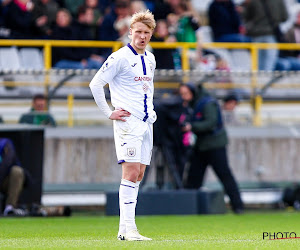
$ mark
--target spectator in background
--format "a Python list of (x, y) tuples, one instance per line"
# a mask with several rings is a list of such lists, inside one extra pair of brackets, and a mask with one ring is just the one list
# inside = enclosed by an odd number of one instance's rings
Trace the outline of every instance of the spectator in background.
[(202, 48), (202, 44), (200, 40), (198, 40), (197, 44), (197, 48), (195, 60), (193, 67), (200, 70), (207, 71), (211, 71), (216, 70), (225, 72), (229, 72), (230, 68), (228, 63), (223, 57), (211, 50)]
[(11, 38), (18, 39), (26, 39), (33, 38), (33, 30), (35, 29), (35, 25), (32, 12), (34, 5), (31, 0), (12, 0), (7, 6), (6, 12), (5, 14), (4, 21), (5, 27), (11, 29)]
[(209, 24), (212, 29), (215, 42), (250, 42), (251, 40), (249, 37), (245, 36), (245, 30), (242, 25), (240, 17), (232, 0), (215, 0), (210, 4), (208, 12), (209, 20)]
[(182, 0), (164, 0), (162, 1), (157, 1), (155, 2), (154, 15), (156, 20), (160, 20), (167, 19), (169, 15), (170, 14), (175, 13), (175, 9), (181, 4)]
[(239, 104), (239, 100), (238, 96), (234, 93), (229, 93), (228, 95), (224, 97), (223, 102), (222, 109), (223, 113), (224, 123), (225, 125), (229, 125), (233, 126), (240, 125), (239, 121), (237, 119), (235, 114), (235, 110), (238, 104)]
[[(276, 63), (276, 70), (293, 70), (295, 71), (300, 70), (300, 54), (299, 50), (283, 50), (285, 51), (281, 51), (280, 58), (279, 57)], [(298, 12), (294, 25), (286, 32), (285, 37), (285, 41), (288, 43), (300, 43), (300, 12)]]
[(99, 8), (98, 10), (98, 2), (100, 1), (96, 0), (85, 0), (85, 1), (84, 5), (89, 8), (93, 9), (94, 13), (94, 24), (100, 25), (101, 21), (103, 14), (100, 10)]
[(215, 70), (224, 71), (229, 72), (230, 70), (229, 64), (228, 63), (225, 59), (220, 56), (216, 56), (216, 66)]
[(147, 7), (144, 2), (145, 1), (136, 0), (135, 1), (131, 1), (130, 4), (130, 15), (134, 15), (133, 14), (143, 10), (146, 10), (147, 8)]
[(47, 102), (46, 97), (42, 94), (38, 94), (33, 97), (32, 104), (32, 106), (30, 112), (22, 115), (19, 121), (19, 123), (24, 123), (28, 124), (41, 125), (56, 126), (56, 123), (54, 119), (51, 114), (47, 111)]
[(228, 142), (227, 134), (223, 124), (221, 111), (217, 100), (207, 92), (203, 86), (199, 84), (197, 91), (197, 99), (193, 108), (194, 108), (192, 122), (185, 124), (184, 131), (191, 131), (198, 137), (192, 153), (191, 152), (190, 167), (186, 183), (186, 188), (193, 189), (197, 189), (202, 186), (205, 172), (207, 167), (211, 166), (223, 185), (226, 192), (230, 199), (233, 211), (236, 213), (243, 213), (243, 205), (237, 184), (231, 172), (228, 161), (226, 149)]
[[(72, 24), (72, 17), (70, 13), (67, 9), (61, 9), (57, 12), (56, 16), (56, 20), (55, 24), (53, 28), (53, 31), (50, 38), (52, 39), (59, 40), (63, 39), (68, 40), (72, 40), (73, 36), (71, 22)], [(61, 57), (68, 57), (70, 49), (68, 48), (54, 48), (53, 50), (53, 54), (52, 56), (53, 60), (52, 64), (54, 65), (58, 62)]]
[[(169, 14), (167, 19), (169, 24), (170, 28), (169, 30), (171, 34), (175, 34), (176, 38), (178, 42), (197, 42), (196, 30), (200, 27), (200, 19), (198, 14), (193, 9), (191, 1), (187, 1), (181, 1), (179, 5), (173, 7), (174, 11), (174, 14)], [(190, 61), (190, 65), (193, 66), (196, 59), (197, 53), (195, 49), (189, 49), (188, 56)], [(176, 62), (179, 61), (176, 57), (180, 56), (179, 52), (178, 55), (175, 55), (175, 69), (178, 69), (179, 67)]]
[(74, 38), (78, 40), (93, 40), (92, 35), (91, 28), (93, 25), (94, 17), (94, 13), (93, 9), (84, 5), (79, 7), (77, 14), (77, 20), (75, 20), (72, 24)]
[(103, 19), (103, 15), (98, 8), (98, 0), (85, 0), (84, 6), (88, 8), (93, 11), (93, 20), (91, 24), (90, 23), (92, 34), (93, 40), (96, 40), (97, 36), (98, 28), (102, 23)]
[(212, 71), (216, 69), (216, 58), (217, 58), (216, 54), (208, 50), (203, 50), (202, 47), (201, 43), (198, 42), (197, 45), (196, 54), (195, 59), (192, 66), (193, 66), (193, 68), (204, 71)]
[[(153, 54), (155, 55), (156, 59), (156, 68), (159, 69), (173, 69), (175, 68), (174, 61), (174, 53), (177, 51), (174, 49), (153, 49)], [(173, 42), (177, 42), (176, 37), (169, 34), (167, 21), (165, 20), (158, 20), (157, 23), (153, 36), (151, 41), (156, 42), (167, 42), (165, 43)]]
[[(92, 10), (88, 8), (84, 7), (80, 9), (78, 15), (78, 21), (73, 25), (71, 25), (72, 18), (68, 10), (64, 9), (60, 9), (57, 14), (56, 19), (56, 25), (53, 30), (51, 38), (61, 40), (93, 40), (90, 32), (89, 25), (93, 20)], [(99, 69), (102, 64), (104, 59), (100, 56), (96, 54), (96, 50), (92, 48), (71, 48), (59, 47), (53, 49), (53, 64), (55, 68), (83, 69)]]
[[(74, 35), (76, 40), (93, 40), (91, 28), (93, 25), (94, 15), (93, 9), (85, 6), (83, 6), (79, 8), (78, 13), (78, 17), (77, 21), (74, 25), (73, 29), (74, 31)], [(75, 48), (76, 52), (75, 53), (81, 58), (86, 61), (80, 61), (84, 63), (84, 68), (93, 69), (100, 69), (103, 63), (104, 59), (102, 56), (98, 55), (99, 53), (97, 52), (99, 52), (97, 48)]]
[(181, 131), (182, 135), (182, 139), (183, 149), (181, 155), (182, 160), (184, 169), (183, 170), (184, 172), (185, 168), (185, 167), (189, 160), (189, 158), (192, 152), (193, 146), (195, 145), (196, 139), (196, 135), (191, 131), (187, 131), (185, 130), (185, 126), (189, 123), (191, 123), (194, 110), (192, 108), (196, 99), (196, 86), (192, 83), (184, 83), (186, 84), (181, 84), (179, 88), (179, 93), (181, 97), (182, 101), (182, 112), (179, 121)]
[(197, 42), (196, 31), (200, 26), (200, 18), (199, 16), (193, 8), (190, 0), (187, 1), (181, 1), (181, 2), (175, 9), (175, 13), (178, 17), (177, 25), (176, 36), (178, 42)]
[[(75, 40), (75, 36), (71, 25), (72, 21), (72, 17), (70, 13), (67, 9), (61, 9), (57, 12), (56, 19), (56, 23), (54, 27), (50, 38), (56, 40)], [(62, 68), (66, 67), (67, 68), (84, 68), (83, 62), (81, 62), (82, 58), (78, 58), (77, 54), (74, 53), (74, 48), (59, 47), (53, 48), (52, 57), (52, 65), (55, 67)]]
[(4, 18), (6, 14), (8, 4), (13, 0), (0, 0), (0, 26), (4, 25)]
[(73, 17), (77, 16), (78, 8), (85, 3), (85, 0), (63, 0), (64, 8), (66, 8), (70, 12)]
[[(286, 21), (288, 17), (288, 13), (285, 4), (284, 0), (245, 0), (242, 11), (246, 29), (246, 34), (252, 38), (252, 42), (259, 43), (277, 43), (274, 32), (274, 27), (278, 27), (279, 23)], [(275, 69), (275, 65), (279, 55), (279, 51), (276, 49), (269, 49), (265, 50), (259, 50), (259, 70), (266, 70), (270, 71)]]
[(51, 34), (53, 25), (54, 25), (56, 17), (56, 13), (57, 13), (59, 7), (57, 3), (53, 0), (34, 0), (34, 6), (35, 6), (32, 12), (33, 16), (33, 19), (36, 20), (36, 35), (42, 38), (46, 38)]
[(109, 13), (111, 9), (111, 6), (113, 1), (111, 0), (101, 0), (99, 1), (98, 2), (98, 9), (101, 10), (102, 14), (104, 15)]
[(176, 188), (183, 188), (182, 183), (184, 174), (185, 166), (188, 160), (193, 145), (195, 141), (195, 135), (190, 131), (183, 131), (182, 128), (184, 128), (186, 124), (191, 122), (193, 111), (193, 103), (195, 99), (196, 89), (195, 85), (192, 83), (188, 83), (179, 85), (178, 92), (160, 99), (155, 102), (155, 109), (158, 118), (154, 126), (154, 144), (157, 146), (164, 156), (166, 163), (172, 170), (171, 174), (173, 175), (174, 183)]
[(6, 198), (5, 203), (5, 207), (3, 213), (4, 216), (26, 216), (26, 211), (17, 208), (17, 204), (19, 199), (19, 197), (23, 190), (26, 185), (30, 184), (30, 178), (28, 173), (22, 167), (18, 159), (13, 143), (10, 139), (6, 138), (0, 138), (0, 191), (5, 194)]
[(217, 83), (221, 83), (230, 84), (232, 88), (233, 87), (233, 83), (230, 72), (230, 68), (228, 62), (222, 57), (216, 54), (215, 69), (216, 71), (220, 71), (223, 73), (216, 73), (213, 81)]
[[(128, 17), (130, 12), (129, 5), (128, 1), (121, 0), (117, 0), (113, 8), (109, 13), (104, 16), (103, 21), (100, 27), (99, 26), (98, 36), (98, 40), (103, 41), (115, 41), (120, 37), (119, 33), (115, 28), (114, 26), (115, 22)], [(111, 49), (102, 49), (102, 53), (104, 57), (106, 57), (111, 53)]]

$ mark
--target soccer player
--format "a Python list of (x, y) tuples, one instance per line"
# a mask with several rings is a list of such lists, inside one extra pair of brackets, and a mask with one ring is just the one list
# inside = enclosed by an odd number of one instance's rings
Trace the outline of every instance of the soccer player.
[[(146, 47), (150, 40), (154, 29), (156, 25), (153, 14), (149, 10), (136, 13), (132, 16), (130, 26), (129, 35), (131, 42), (117, 51), (111, 54), (91, 81), (90, 87), (95, 100), (100, 109), (109, 119), (113, 120), (114, 134), (116, 152), (119, 164), (122, 164), (122, 177), (119, 192), (120, 220), (118, 238), (120, 240), (137, 241), (150, 240), (152, 239), (140, 235), (135, 224), (135, 211), (137, 200), (139, 185), (144, 175), (146, 166), (150, 164), (153, 142), (153, 124), (156, 119), (156, 115), (153, 104), (153, 95), (154, 91), (153, 80), (156, 64), (154, 56), (151, 52), (147, 51)], [(106, 101), (103, 87), (108, 83), (109, 85), (114, 112), (110, 109)]]

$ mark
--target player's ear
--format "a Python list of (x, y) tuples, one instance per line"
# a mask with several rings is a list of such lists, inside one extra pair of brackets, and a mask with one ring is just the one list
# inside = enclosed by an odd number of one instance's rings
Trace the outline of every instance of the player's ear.
[(132, 29), (131, 28), (129, 29), (128, 38), (131, 39), (132, 39)]

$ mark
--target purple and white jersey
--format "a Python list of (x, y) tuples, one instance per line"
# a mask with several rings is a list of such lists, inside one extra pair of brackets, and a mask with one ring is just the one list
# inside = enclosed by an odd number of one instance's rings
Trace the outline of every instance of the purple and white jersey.
[(154, 88), (153, 81), (154, 73), (156, 65), (155, 57), (151, 52), (147, 51), (143, 54), (138, 54), (130, 44), (111, 54), (101, 67), (96, 76), (97, 80), (97, 76), (104, 81), (109, 84), (112, 105), (116, 109), (121, 108), (128, 111), (133, 115), (142, 120), (152, 123), (156, 120), (156, 115), (154, 110), (153, 101)]

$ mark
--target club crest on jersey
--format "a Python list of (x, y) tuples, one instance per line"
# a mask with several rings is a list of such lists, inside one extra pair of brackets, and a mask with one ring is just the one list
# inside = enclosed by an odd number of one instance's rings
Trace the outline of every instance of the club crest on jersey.
[(134, 148), (127, 148), (127, 155), (130, 157), (134, 157), (136, 154), (136, 149)]
[(142, 87), (145, 93), (146, 92), (147, 92), (149, 88), (148, 84), (144, 83)]

